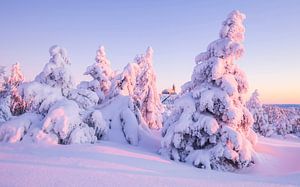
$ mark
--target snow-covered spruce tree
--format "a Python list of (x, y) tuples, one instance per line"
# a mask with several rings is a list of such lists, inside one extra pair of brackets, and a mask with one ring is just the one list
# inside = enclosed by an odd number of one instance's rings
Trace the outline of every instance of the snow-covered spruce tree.
[(11, 73), (9, 79), (8, 78), (8, 83), (10, 86), (10, 93), (11, 97), (10, 106), (11, 113), (14, 115), (19, 115), (25, 112), (26, 107), (26, 103), (21, 97), (18, 89), (20, 85), (24, 80), (24, 77), (21, 71), (19, 63), (17, 63), (13, 65), (11, 69)]
[(89, 75), (94, 79), (91, 81), (82, 81), (78, 87), (80, 89), (86, 89), (90, 90), (94, 92), (98, 95), (99, 99), (98, 102), (99, 104), (107, 97), (110, 92), (111, 84), (111, 80), (113, 79), (114, 73), (110, 67), (110, 63), (106, 56), (105, 50), (103, 46), (100, 46), (96, 53), (96, 56), (95, 61), (97, 62), (90, 66), (88, 66), (84, 74), (85, 75)]
[(140, 70), (136, 80), (136, 88), (134, 92), (135, 98), (137, 101), (141, 112), (144, 119), (149, 127), (152, 128), (158, 129), (162, 127), (162, 118), (161, 114), (163, 109), (157, 89), (156, 82), (156, 75), (153, 68), (152, 61), (153, 51), (151, 47), (148, 47), (145, 55), (136, 56), (135, 61), (139, 66)]
[(252, 129), (253, 119), (251, 114), (245, 106), (244, 101), (244, 95), (247, 91), (248, 85), (245, 75), (233, 62), (240, 58), (244, 51), (242, 44), (245, 30), (243, 22), (246, 16), (238, 11), (234, 11), (229, 14), (227, 19), (223, 22), (219, 37), (208, 46), (207, 51), (198, 55), (195, 60), (196, 64), (190, 82), (186, 83), (182, 89), (182, 94), (175, 102), (176, 108), (164, 125), (161, 154), (169, 156), (173, 160), (192, 163), (196, 167), (209, 169), (222, 170), (230, 170), (230, 171), (248, 166), (254, 162), (254, 153), (252, 146), (256, 141), (256, 135)]
[(12, 115), (10, 109), (10, 94), (8, 80), (8, 76), (6, 75), (5, 68), (4, 66), (0, 66), (0, 124), (6, 121), (11, 118)]
[(60, 88), (63, 95), (66, 96), (73, 87), (74, 83), (73, 84), (73, 79), (71, 75), (69, 70), (70, 64), (69, 57), (68, 59), (66, 50), (56, 45), (53, 45), (49, 50), (50, 55), (50, 59), (48, 63), (45, 65), (43, 70), (34, 80), (43, 84), (46, 84), (52, 87)]
[(246, 105), (249, 111), (252, 113), (254, 121), (253, 128), (254, 131), (264, 136), (270, 136), (272, 135), (274, 131), (273, 126), (268, 123), (268, 118), (263, 109), (262, 104), (260, 100), (258, 91), (256, 89), (252, 94), (250, 98), (247, 102)]

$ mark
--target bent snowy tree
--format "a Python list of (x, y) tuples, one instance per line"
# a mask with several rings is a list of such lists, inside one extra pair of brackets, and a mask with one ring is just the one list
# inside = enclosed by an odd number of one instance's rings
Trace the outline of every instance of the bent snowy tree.
[(149, 127), (152, 128), (158, 129), (162, 127), (162, 119), (161, 115), (162, 111), (162, 107), (159, 96), (157, 91), (156, 80), (156, 75), (153, 66), (152, 61), (153, 51), (151, 47), (148, 47), (145, 55), (140, 55), (135, 58), (135, 62), (139, 65), (140, 72), (137, 78), (136, 84), (135, 95), (136, 99), (139, 104), (142, 115)]
[(223, 23), (218, 39), (209, 44), (206, 52), (201, 53), (195, 58), (196, 64), (190, 81), (183, 85), (181, 95), (175, 102), (175, 108), (170, 116), (164, 123), (162, 146), (161, 153), (169, 157), (174, 160), (191, 163), (197, 167), (209, 169), (224, 170), (233, 170), (249, 166), (254, 160), (254, 153), (252, 146), (256, 141), (256, 135), (251, 128), (253, 123), (253, 119), (251, 114), (245, 106), (244, 96), (248, 88), (248, 84), (244, 72), (233, 62), (241, 57), (244, 52), (243, 43), (245, 29), (243, 25), (245, 15), (237, 11), (232, 11)]

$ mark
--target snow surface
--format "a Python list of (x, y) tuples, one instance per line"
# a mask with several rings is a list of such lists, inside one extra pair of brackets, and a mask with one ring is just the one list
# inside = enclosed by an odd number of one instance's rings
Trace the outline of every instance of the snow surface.
[(186, 164), (164, 159), (154, 151), (150, 152), (144, 148), (105, 141), (95, 144), (52, 145), (46, 144), (32, 144), (20, 143), (14, 144), (0, 143), (0, 186), (107, 186), (196, 186), (276, 186), (300, 186), (300, 164), (299, 160), (300, 150), (300, 141), (298, 138), (290, 137), (286, 139), (259, 138), (258, 144), (254, 147), (257, 152), (257, 164), (249, 168), (241, 170), (239, 173), (221, 172), (210, 170), (202, 170)]

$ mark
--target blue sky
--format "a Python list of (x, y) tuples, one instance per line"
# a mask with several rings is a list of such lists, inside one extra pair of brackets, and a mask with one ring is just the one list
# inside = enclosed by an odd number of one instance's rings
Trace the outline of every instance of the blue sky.
[(52, 44), (57, 44), (67, 49), (72, 63), (72, 70), (77, 81), (88, 78), (82, 75), (86, 67), (94, 62), (95, 52), (100, 44), (105, 46), (107, 55), (111, 62), (113, 69), (122, 70), (125, 65), (133, 60), (136, 55), (144, 52), (148, 46), (152, 46), (154, 50), (154, 64), (158, 79), (158, 86), (160, 90), (170, 86), (174, 83), (178, 87), (189, 80), (194, 66), (194, 57), (205, 49), (210, 42), (217, 39), (221, 24), (231, 10), (237, 9), (245, 13), (247, 17), (245, 21), (246, 31), (246, 38), (244, 44), (247, 52), (242, 59), (237, 62), (246, 73), (250, 84), (250, 92), (257, 88), (261, 94), (262, 100), (266, 103), (300, 103), (300, 1), (293, 0), (235, 1), (215, 0), (206, 1), (160, 0), (146, 1), (88, 1), (70, 0), (34, 1), (0, 0), (0, 65), (9, 66), (17, 61), (21, 63), (21, 67), (28, 81), (32, 79), (39, 73), (49, 58), (48, 49)]

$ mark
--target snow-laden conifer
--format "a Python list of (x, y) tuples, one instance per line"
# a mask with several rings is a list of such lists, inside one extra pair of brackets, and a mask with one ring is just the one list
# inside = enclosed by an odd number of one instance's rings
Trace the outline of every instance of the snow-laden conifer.
[(244, 73), (233, 61), (239, 59), (244, 52), (243, 43), (245, 29), (243, 25), (245, 15), (238, 11), (234, 11), (229, 14), (227, 18), (223, 23), (218, 39), (209, 44), (206, 52), (201, 53), (195, 58), (196, 64), (190, 81), (183, 86), (182, 90), (182, 94), (175, 102), (176, 107), (167, 121), (163, 130), (163, 136), (161, 152), (174, 160), (191, 163), (197, 167), (209, 169), (231, 170), (245, 167), (253, 163), (254, 152), (252, 147), (256, 140), (256, 136), (252, 129), (253, 119), (251, 114), (245, 106), (244, 96), (248, 89), (248, 85), (246, 77)]

